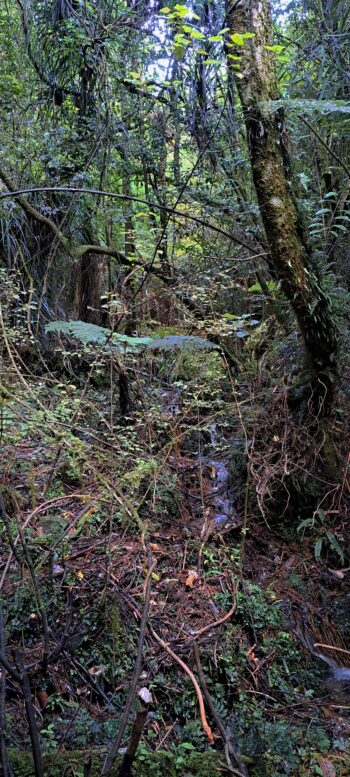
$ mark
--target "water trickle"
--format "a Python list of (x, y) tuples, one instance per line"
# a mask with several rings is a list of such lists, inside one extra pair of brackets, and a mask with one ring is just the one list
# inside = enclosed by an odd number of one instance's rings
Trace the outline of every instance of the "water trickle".
[(162, 391), (161, 398), (162, 396), (162, 403), (164, 407), (164, 413), (171, 416), (178, 415), (181, 411), (180, 399), (182, 391), (182, 387), (176, 387), (166, 390)]
[[(212, 493), (212, 502), (214, 510), (214, 520), (215, 526), (219, 529), (224, 528), (224, 526), (235, 521), (237, 517), (232, 491), (230, 474), (224, 460), (215, 458), (210, 458), (209, 464), (215, 472)], [(210, 428), (210, 435), (211, 445), (214, 455), (217, 448), (218, 440), (217, 426), (214, 422)]]

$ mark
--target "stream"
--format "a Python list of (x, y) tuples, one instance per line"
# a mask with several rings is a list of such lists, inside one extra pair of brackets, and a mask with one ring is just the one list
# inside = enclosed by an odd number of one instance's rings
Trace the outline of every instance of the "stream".
[[(232, 477), (229, 471), (227, 462), (220, 450), (220, 433), (216, 423), (212, 422), (209, 429), (210, 441), (210, 450), (207, 455), (202, 456), (198, 453), (198, 466), (211, 467), (211, 472), (212, 486), (208, 501), (211, 507), (211, 516), (215, 529), (221, 530), (235, 524), (238, 520), (233, 489)], [(162, 390), (161, 403), (164, 415), (173, 417), (182, 414), (181, 403), (181, 396), (183, 391), (183, 387), (177, 386)]]
[(235, 523), (237, 518), (237, 513), (234, 504), (234, 498), (230, 473), (227, 467), (225, 460), (215, 456), (218, 446), (218, 431), (216, 423), (212, 423), (210, 429), (210, 439), (213, 455), (207, 463), (212, 467), (214, 474), (212, 492), (212, 504), (214, 512), (213, 519), (216, 529), (224, 529), (229, 524)]

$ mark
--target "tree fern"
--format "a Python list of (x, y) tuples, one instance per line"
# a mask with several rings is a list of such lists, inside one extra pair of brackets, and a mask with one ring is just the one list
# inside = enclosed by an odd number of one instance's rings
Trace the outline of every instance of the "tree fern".
[(178, 335), (166, 336), (162, 338), (152, 338), (148, 336), (140, 337), (131, 337), (113, 332), (109, 329), (89, 323), (81, 321), (54, 321), (46, 326), (46, 333), (55, 333), (64, 335), (78, 339), (84, 344), (94, 343), (103, 347), (108, 346), (116, 349), (122, 352), (139, 352), (143, 350), (162, 350), (167, 351), (177, 349), (185, 349), (189, 350), (202, 349), (215, 349), (217, 346), (204, 338), (194, 336)]

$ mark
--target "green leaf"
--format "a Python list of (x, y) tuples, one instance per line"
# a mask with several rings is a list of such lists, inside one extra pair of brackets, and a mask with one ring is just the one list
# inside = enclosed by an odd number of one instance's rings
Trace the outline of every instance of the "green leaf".
[(327, 531), (326, 534), (327, 538), (332, 549), (336, 552), (340, 559), (343, 564), (344, 562), (344, 552), (335, 536), (332, 531)]
[(174, 11), (176, 11), (178, 16), (181, 18), (188, 17), (186, 16), (192, 15), (191, 10), (184, 5), (176, 4), (174, 7)]
[(230, 35), (230, 39), (232, 40), (235, 45), (242, 46), (244, 45), (244, 38), (242, 34), (236, 33), (234, 33)]
[(159, 13), (166, 14), (167, 14), (171, 13), (171, 9), (168, 7), (162, 7), (164, 8), (160, 9)]
[(176, 45), (174, 47), (174, 55), (176, 60), (181, 61), (184, 57), (186, 52), (186, 48), (184, 46)]
[(316, 540), (314, 550), (315, 559), (318, 561), (320, 560), (323, 542), (323, 537), (320, 537)]
[(281, 53), (283, 49), (283, 46), (277, 44), (272, 46), (270, 45), (265, 45), (265, 49), (272, 52)]
[(309, 519), (303, 519), (305, 520), (301, 521), (297, 528), (297, 532), (301, 531), (305, 528), (307, 528), (313, 525), (313, 523), (312, 519), (308, 518)]
[(191, 34), (191, 38), (196, 39), (201, 39), (205, 38), (205, 35), (199, 31), (195, 29), (192, 29)]

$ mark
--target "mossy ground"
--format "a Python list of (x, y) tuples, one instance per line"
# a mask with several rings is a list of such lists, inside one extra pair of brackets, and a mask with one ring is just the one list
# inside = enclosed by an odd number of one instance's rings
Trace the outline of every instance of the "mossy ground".
[[(164, 752), (154, 753), (148, 752), (147, 757), (143, 755), (135, 761), (134, 774), (138, 777), (183, 777), (212, 777), (225, 774), (227, 771), (219, 753), (190, 753), (186, 755), (174, 757), (170, 752)], [(84, 762), (88, 755), (88, 751), (70, 751), (65, 753), (56, 751), (43, 756), (44, 773), (45, 777), (74, 777), (79, 777), (83, 775)], [(32, 773), (33, 763), (31, 753), (24, 751), (10, 751), (9, 756), (10, 763), (16, 777), (28, 777)], [(100, 777), (101, 769), (103, 762), (103, 757), (100, 753), (92, 752), (92, 760), (91, 777)], [(119, 757), (111, 773), (111, 777), (117, 777), (120, 761)]]

